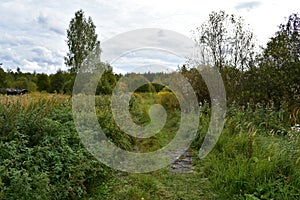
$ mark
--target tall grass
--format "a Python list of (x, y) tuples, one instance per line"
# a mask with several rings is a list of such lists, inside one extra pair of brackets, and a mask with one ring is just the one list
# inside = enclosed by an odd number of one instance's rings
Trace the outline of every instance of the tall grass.
[[(299, 132), (291, 131), (291, 126), (295, 121), (284, 107), (278, 111), (270, 107), (263, 107), (258, 105), (255, 109), (251, 108), (234, 107), (230, 107), (227, 116), (227, 122), (220, 138), (213, 151), (204, 160), (199, 160), (197, 165), (199, 170), (203, 172), (205, 176), (209, 178), (210, 184), (210, 192), (214, 193), (216, 199), (299, 199), (300, 191), (300, 145)], [(202, 123), (204, 127), (198, 131), (203, 134), (203, 129), (207, 128), (207, 123)], [(200, 121), (206, 122), (209, 115)], [(202, 142), (196, 142), (196, 146), (200, 145)]]
[(29, 110), (40, 107), (45, 107), (45, 105), (48, 109), (52, 109), (59, 105), (71, 106), (71, 99), (69, 95), (57, 94), (41, 93), (37, 92), (33, 92), (33, 93), (22, 95), (16, 95), (12, 96), (4, 95), (0, 95), (0, 105), (7, 106), (13, 105), (17, 105), (21, 108), (24, 109)]
[[(290, 127), (299, 122), (298, 111), (291, 113), (284, 105), (279, 110), (272, 107), (258, 105), (245, 107), (231, 106), (228, 109), (225, 127), (213, 151), (205, 158), (201, 160), (194, 157), (194, 161), (196, 173), (186, 174), (169, 174), (167, 169), (143, 175), (130, 175), (120, 179), (115, 179), (115, 172), (109, 169), (96, 160), (86, 151), (79, 138), (73, 122), (70, 97), (65, 95), (34, 93), (28, 95), (16, 96), (0, 96), (0, 199), (139, 199), (143, 198), (148, 199), (300, 199), (300, 133)], [(98, 120), (106, 135), (121, 148), (131, 151), (134, 146), (138, 146), (138, 152), (153, 151), (166, 145), (175, 135), (180, 121), (179, 108), (172, 109), (172, 103), (161, 94), (157, 96), (153, 94), (134, 94), (129, 107), (134, 122), (143, 125), (149, 123), (148, 109), (152, 103), (164, 103), (167, 110), (167, 121), (162, 131), (149, 139), (137, 140), (128, 135), (120, 130), (114, 121), (110, 106), (110, 96), (96, 96), (95, 101)], [(197, 137), (192, 146), (192, 154), (197, 155), (208, 128), (210, 117), (210, 106), (206, 104), (200, 108), (200, 124)]]

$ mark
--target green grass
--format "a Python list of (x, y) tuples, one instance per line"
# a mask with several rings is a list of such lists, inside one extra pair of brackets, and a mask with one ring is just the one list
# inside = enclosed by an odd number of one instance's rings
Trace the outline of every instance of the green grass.
[[(157, 171), (150, 174), (130, 175), (126, 176), (115, 189), (114, 200), (120, 197), (130, 199), (139, 199), (143, 197), (146, 199), (298, 199), (300, 192), (300, 148), (299, 133), (291, 131), (291, 126), (296, 123), (295, 118), (292, 118), (284, 108), (280, 110), (276, 110), (270, 107), (257, 106), (253, 108), (230, 107), (227, 116), (227, 120), (224, 129), (220, 138), (214, 149), (206, 158), (199, 160), (196, 156), (203, 140), (209, 121), (209, 108), (205, 106), (201, 109), (202, 114), (200, 120), (199, 135), (194, 143), (191, 150), (194, 155), (194, 162), (197, 173), (187, 174), (171, 174), (166, 169)], [(164, 135), (157, 135), (154, 145), (159, 144), (159, 140), (164, 140)], [(122, 181), (125, 181), (127, 185), (124, 189)], [(152, 144), (148, 142), (148, 145), (143, 145), (149, 148)], [(171, 124), (172, 118), (167, 122)], [(148, 185), (146, 189), (144, 185)]]
[[(0, 199), (131, 199), (213, 199), (300, 199), (300, 133), (291, 130), (291, 126), (299, 122), (299, 117), (290, 114), (284, 106), (279, 110), (258, 105), (246, 108), (237, 106), (229, 106), (225, 126), (220, 138), (212, 151), (205, 158), (200, 160), (197, 156), (208, 127), (210, 116), (210, 108), (206, 105), (201, 108), (200, 123), (197, 137), (189, 150), (193, 156), (194, 173), (176, 174), (169, 172), (169, 167), (153, 172), (145, 174), (129, 174), (115, 171), (105, 166), (92, 157), (85, 149), (81, 143), (73, 123), (70, 98), (66, 96), (40, 94), (36, 93), (28, 96), (13, 97), (1, 96), (0, 101), (0, 192)], [(166, 145), (175, 136), (180, 121), (179, 110), (167, 108), (168, 115), (166, 124), (161, 132), (148, 139), (136, 139), (121, 132), (114, 122), (110, 109), (110, 98), (106, 96), (100, 96), (95, 98), (98, 120), (108, 137), (119, 146), (130, 151), (134, 146), (138, 146), (140, 152), (154, 151)], [(145, 125), (150, 122), (147, 112), (150, 105), (159, 101), (153, 94), (137, 94), (130, 110), (135, 122)], [(165, 98), (163, 103), (168, 104)]]
[(207, 179), (203, 178), (201, 174), (197, 173), (173, 174), (169, 173), (168, 169), (162, 169), (151, 173), (143, 174), (128, 174), (118, 180), (120, 181), (115, 185), (113, 189), (114, 192), (110, 199), (139, 200), (143, 198), (145, 199), (155, 199), (153, 200), (168, 199), (172, 200), (175, 199), (205, 199), (204, 191), (206, 190), (207, 183)]

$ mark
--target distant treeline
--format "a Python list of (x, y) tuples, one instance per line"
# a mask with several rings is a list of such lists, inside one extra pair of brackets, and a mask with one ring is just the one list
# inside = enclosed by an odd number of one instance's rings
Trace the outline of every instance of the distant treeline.
[[(6, 88), (25, 89), (30, 92), (41, 91), (45, 91), (51, 93), (57, 92), (58, 93), (70, 93), (72, 86), (73, 75), (67, 72), (64, 72), (60, 70), (53, 74), (49, 75), (42, 73), (24, 73), (18, 68), (16, 72), (9, 70), (5, 71), (0, 67), (0, 88)], [(3, 94), (6, 90), (1, 90)]]
[[(229, 67), (222, 67), (221, 72), (225, 87), (227, 99), (229, 103), (244, 104), (254, 104), (258, 103), (267, 104), (273, 103), (276, 107), (284, 104), (294, 107), (300, 107), (299, 94), (299, 86), (300, 62), (293, 62), (286, 68), (268, 71), (262, 66), (253, 68), (244, 72), (240, 70)], [(136, 92), (149, 92), (172, 91), (161, 84), (155, 83), (151, 83), (152, 81), (157, 82), (163, 78), (166, 82), (174, 77), (176, 73), (181, 73), (191, 84), (197, 96), (199, 102), (210, 102), (210, 96), (206, 84), (196, 68), (189, 68), (184, 64), (177, 72), (169, 73), (153, 73), (135, 74), (133, 73), (124, 75), (120, 74), (114, 74), (111, 68), (106, 71), (101, 78), (98, 83), (96, 94), (112, 94), (117, 82), (122, 78), (130, 77), (125, 82), (122, 80), (121, 87), (131, 88), (139, 83), (142, 78), (150, 82), (135, 89)], [(8, 88), (25, 89), (31, 92), (39, 91), (40, 92), (59, 93), (72, 94), (73, 85), (76, 76), (75, 74), (59, 70), (54, 74), (49, 75), (42, 73), (23, 73), (19, 68), (16, 73), (10, 70), (6, 72), (0, 67), (0, 88)]]
[[(210, 97), (206, 85), (203, 79), (196, 69), (202, 66), (215, 66), (223, 78), (228, 102), (242, 105), (262, 103), (263, 104), (273, 104), (276, 108), (285, 105), (298, 111), (300, 107), (300, 19), (297, 14), (290, 15), (286, 23), (279, 26), (279, 29), (269, 41), (265, 48), (261, 48), (261, 53), (255, 53), (252, 42), (253, 34), (240, 28), (236, 33), (241, 35), (229, 36), (224, 35), (226, 31), (218, 32), (213, 28), (216, 26), (226, 30), (222, 23), (229, 19), (233, 26), (242, 25), (242, 20), (237, 25), (231, 16), (222, 11), (218, 13), (214, 12), (210, 15), (210, 21), (196, 29), (195, 39), (202, 51), (202, 58), (211, 58), (211, 62), (207, 64), (203, 60), (197, 57), (191, 58), (175, 72), (170, 74), (160, 73), (130, 74), (133, 75), (124, 83), (118, 87), (128, 88), (128, 91), (132, 91), (132, 87), (141, 81), (141, 75), (151, 82), (158, 79), (168, 79), (177, 73), (181, 73), (191, 84), (198, 98), (199, 102), (210, 102)], [(65, 58), (67, 67), (70, 67), (68, 72), (59, 70), (54, 74), (49, 75), (41, 73), (22, 73), (19, 67), (16, 72), (9, 70), (5, 71), (0, 66), (0, 88), (8, 88), (25, 89), (30, 92), (39, 91), (45, 91), (51, 93), (59, 93), (72, 94), (76, 72), (80, 69), (89, 49), (82, 49), (79, 52), (76, 45), (72, 47), (73, 42), (85, 43), (77, 38), (73, 38), (73, 32), (81, 33), (83, 31), (81, 26), (77, 27), (76, 19), (81, 23), (89, 25), (93, 39), (91, 49), (96, 49), (95, 55), (100, 56), (101, 52), (100, 44), (95, 33), (95, 27), (92, 23), (91, 19), (87, 22), (80, 16), (84, 16), (82, 9), (76, 13), (75, 18), (71, 20), (68, 32), (68, 41), (70, 52)], [(114, 74), (111, 66), (108, 66), (98, 83), (96, 94), (111, 94), (117, 83), (121, 77), (126, 77), (129, 75)], [(169, 90), (164, 88), (164, 84), (153, 84), (147, 83), (133, 90), (140, 92), (156, 92)], [(88, 84), (82, 86), (83, 90), (89, 87)], [(96, 67), (103, 67), (103, 63)], [(224, 51), (229, 45), (230, 48)]]

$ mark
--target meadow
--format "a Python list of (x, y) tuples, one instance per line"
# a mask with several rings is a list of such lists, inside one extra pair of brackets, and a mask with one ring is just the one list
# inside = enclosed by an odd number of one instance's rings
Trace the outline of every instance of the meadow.
[[(283, 104), (279, 109), (272, 106), (263, 106), (259, 104), (244, 106), (230, 105), (227, 112), (225, 125), (220, 138), (213, 150), (203, 159), (199, 159), (197, 155), (207, 131), (210, 118), (210, 108), (207, 103), (200, 107), (200, 121), (197, 136), (188, 151), (192, 156), (191, 173), (170, 173), (170, 166), (154, 172), (142, 174), (131, 174), (111, 169), (94, 158), (84, 147), (78, 135), (73, 121), (72, 110), (72, 99), (69, 95), (41, 93), (37, 92), (19, 96), (0, 95), (0, 199), (129, 199), (223, 199), (245, 199), (249, 200), (266, 199), (300, 199), (300, 133), (292, 128), (295, 124), (299, 124), (299, 116), (300, 110), (289, 111)], [(114, 121), (110, 106), (110, 97), (106, 95), (96, 96), (95, 100), (98, 120), (104, 132), (115, 144), (124, 149), (130, 151), (144, 152), (157, 150), (167, 144), (175, 136), (180, 120), (178, 103), (170, 91), (156, 94), (138, 93), (133, 94), (130, 105), (130, 112), (135, 123), (143, 125), (149, 123), (148, 109), (151, 104), (159, 103), (165, 107), (168, 115), (166, 124), (160, 132), (151, 138), (142, 140), (129, 136), (120, 130)]]

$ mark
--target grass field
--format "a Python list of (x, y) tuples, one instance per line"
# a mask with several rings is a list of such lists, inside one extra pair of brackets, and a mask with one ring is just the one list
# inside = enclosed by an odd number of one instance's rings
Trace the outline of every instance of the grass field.
[[(258, 105), (246, 107), (230, 106), (227, 113), (226, 122), (223, 132), (212, 152), (203, 159), (198, 159), (197, 154), (207, 130), (210, 116), (210, 109), (207, 104), (201, 107), (200, 124), (197, 137), (189, 149), (193, 159), (192, 173), (169, 173), (169, 167), (146, 174), (130, 174), (114, 170), (98, 162), (83, 146), (76, 131), (73, 121), (71, 97), (66, 95), (39, 93), (33, 93), (28, 95), (18, 96), (0, 96), (0, 199), (138, 199), (246, 199), (250, 200), (263, 199), (300, 199), (300, 133), (290, 128), (299, 122), (299, 112), (291, 113), (284, 107), (278, 110)], [(148, 109), (150, 104), (157, 102), (166, 106), (168, 115), (166, 124), (161, 132), (150, 139), (138, 140), (121, 132), (114, 122), (110, 107), (110, 98), (106, 96), (99, 96), (95, 99), (98, 120), (106, 135), (119, 146), (129, 151), (136, 147), (137, 151), (143, 152), (156, 150), (167, 144), (176, 134), (180, 120), (176, 106), (176, 102), (169, 98), (164, 99), (150, 94), (135, 94), (132, 100), (130, 111), (135, 122), (141, 124), (149, 123)]]

